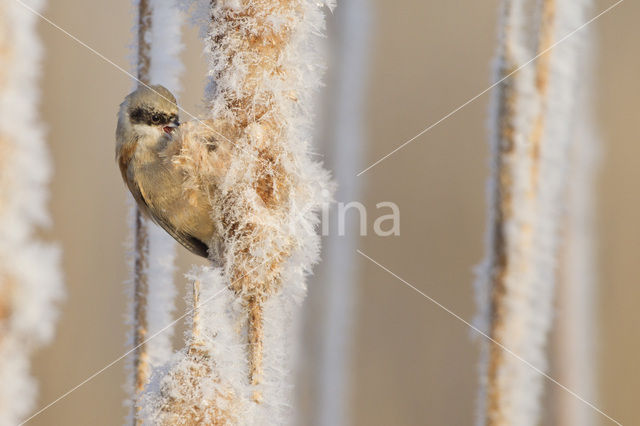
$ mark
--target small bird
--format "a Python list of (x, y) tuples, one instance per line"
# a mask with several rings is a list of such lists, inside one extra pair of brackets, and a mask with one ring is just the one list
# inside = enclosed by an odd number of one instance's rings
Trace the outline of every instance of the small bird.
[(141, 212), (165, 230), (177, 241), (194, 254), (207, 258), (210, 253), (210, 246), (215, 237), (216, 229), (211, 213), (211, 195), (195, 186), (188, 184), (189, 174), (184, 166), (184, 146), (198, 145), (199, 150), (213, 156), (221, 143), (216, 140), (215, 123), (191, 122), (180, 125), (176, 100), (169, 90), (159, 85), (139, 88), (127, 96), (120, 107), (116, 132), (116, 157), (123, 179), (134, 197)]

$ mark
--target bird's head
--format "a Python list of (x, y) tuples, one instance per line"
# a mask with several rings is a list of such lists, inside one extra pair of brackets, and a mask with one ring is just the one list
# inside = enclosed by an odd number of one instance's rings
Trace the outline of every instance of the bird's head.
[(178, 109), (176, 100), (172, 93), (161, 85), (153, 85), (148, 87), (143, 86), (128, 95), (120, 106), (116, 135), (118, 143), (118, 148), (127, 143), (142, 140), (155, 141), (164, 134), (170, 134), (179, 126)]

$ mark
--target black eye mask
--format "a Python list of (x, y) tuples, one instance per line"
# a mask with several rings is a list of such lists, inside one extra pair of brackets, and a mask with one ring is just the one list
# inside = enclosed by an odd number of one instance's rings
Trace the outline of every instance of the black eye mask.
[(130, 118), (133, 124), (160, 125), (165, 125), (177, 121), (177, 115), (173, 114), (169, 114), (161, 112), (156, 111), (152, 109), (143, 107), (139, 107), (130, 112)]

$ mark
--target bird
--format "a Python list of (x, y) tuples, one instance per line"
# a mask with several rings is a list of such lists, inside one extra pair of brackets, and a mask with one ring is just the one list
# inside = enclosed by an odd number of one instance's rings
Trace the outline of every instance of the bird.
[(142, 214), (161, 227), (183, 246), (196, 255), (207, 258), (211, 255), (212, 244), (216, 238), (216, 225), (212, 217), (211, 189), (194, 184), (199, 160), (205, 156), (209, 169), (212, 164), (218, 176), (224, 173), (223, 160), (228, 150), (217, 129), (221, 125), (211, 121), (191, 121), (180, 125), (177, 101), (173, 94), (160, 84), (140, 87), (128, 95), (120, 105), (116, 131), (116, 160), (124, 181)]

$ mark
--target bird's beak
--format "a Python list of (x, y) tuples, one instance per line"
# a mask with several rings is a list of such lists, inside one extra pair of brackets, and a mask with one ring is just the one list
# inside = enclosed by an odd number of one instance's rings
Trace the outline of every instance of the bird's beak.
[(163, 131), (168, 134), (171, 134), (180, 124), (178, 119), (177, 119), (173, 121), (166, 126), (163, 127)]

